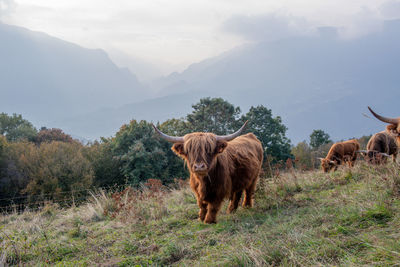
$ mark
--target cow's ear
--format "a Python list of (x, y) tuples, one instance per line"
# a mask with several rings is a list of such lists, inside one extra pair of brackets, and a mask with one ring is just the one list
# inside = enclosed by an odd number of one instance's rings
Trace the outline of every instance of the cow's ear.
[(398, 125), (392, 124), (390, 124), (386, 126), (386, 128), (387, 132), (392, 133), (397, 133)]
[(174, 143), (172, 147), (172, 149), (177, 155), (181, 156), (185, 156), (184, 148), (184, 144), (182, 143)]
[(216, 152), (217, 153), (222, 153), (227, 146), (227, 142), (225, 141), (217, 141)]

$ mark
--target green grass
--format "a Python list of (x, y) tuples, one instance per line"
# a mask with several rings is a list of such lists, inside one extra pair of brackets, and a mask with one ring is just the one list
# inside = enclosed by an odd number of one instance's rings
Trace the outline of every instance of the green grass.
[(11, 265), (90, 266), (101, 264), (106, 266), (165, 265), (196, 266), (263, 266), (267, 265), (296, 266), (352, 266), (369, 265), (388, 266), (400, 264), (400, 166), (393, 164), (375, 167), (360, 163), (354, 169), (342, 168), (333, 173), (289, 171), (277, 177), (261, 179), (255, 197), (255, 207), (251, 209), (239, 208), (235, 214), (226, 214), (227, 202), (218, 216), (218, 224), (206, 225), (197, 220), (197, 208), (195, 198), (188, 187), (160, 192), (145, 190), (141, 193), (124, 195), (125, 207), (117, 209), (115, 201), (106, 193), (99, 191), (88, 204), (64, 210), (55, 205), (46, 206), (40, 211), (0, 216), (0, 260)]

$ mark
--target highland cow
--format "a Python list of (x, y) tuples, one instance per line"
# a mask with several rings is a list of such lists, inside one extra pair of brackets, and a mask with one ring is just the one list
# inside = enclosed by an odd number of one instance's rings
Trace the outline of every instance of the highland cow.
[(396, 141), (398, 148), (400, 145), (400, 117), (396, 118), (394, 118), (384, 117), (376, 113), (369, 107), (368, 108), (373, 115), (378, 119), (383, 122), (389, 123), (390, 124), (386, 126), (386, 132), (390, 134)]
[(190, 172), (190, 185), (196, 196), (199, 209), (199, 220), (208, 223), (216, 223), (216, 217), (225, 198), (230, 198), (230, 203), (228, 209), (228, 213), (234, 212), (238, 206), (243, 192), (244, 192), (243, 207), (253, 207), (253, 197), (263, 161), (263, 149), (261, 143), (254, 134), (250, 133), (240, 136), (246, 125), (247, 121), (238, 131), (230, 135), (223, 136), (219, 136), (212, 133), (196, 132), (188, 134), (182, 137), (177, 137), (169, 136), (163, 133), (153, 125), (156, 132), (163, 138), (168, 141), (173, 143), (172, 150), (185, 161)]
[(349, 167), (353, 167), (355, 162), (357, 158), (357, 150), (359, 150), (360, 146), (357, 140), (353, 139), (354, 140), (343, 141), (345, 142), (339, 142), (332, 145), (326, 157), (324, 158), (320, 158), (321, 162), (321, 167), (324, 172), (328, 172), (333, 169), (337, 170), (338, 166), (345, 162), (348, 162)]
[(364, 154), (365, 158), (369, 163), (374, 164), (381, 164), (386, 162), (386, 159), (392, 155), (393, 162), (395, 163), (398, 151), (398, 146), (397, 146), (395, 137), (391, 134), (385, 131), (383, 131), (373, 135), (370, 139), (367, 144), (367, 150), (359, 151)]

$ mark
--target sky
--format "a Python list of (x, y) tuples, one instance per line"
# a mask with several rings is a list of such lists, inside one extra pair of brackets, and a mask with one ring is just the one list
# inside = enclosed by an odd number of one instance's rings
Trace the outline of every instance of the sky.
[(298, 34), (314, 34), (316, 27), (333, 26), (338, 28), (341, 38), (355, 38), (380, 29), (383, 20), (400, 18), (400, 0), (339, 0), (331, 1), (309, 0), (177, 0), (65, 0), (0, 0), (0, 20), (5, 23), (24, 27), (33, 30), (44, 32), (55, 37), (78, 44), (84, 47), (105, 49), (116, 63), (129, 65), (129, 58), (152, 64), (160, 73), (165, 74), (174, 71), (181, 71), (190, 64), (218, 55), (233, 48), (253, 42), (268, 41)]

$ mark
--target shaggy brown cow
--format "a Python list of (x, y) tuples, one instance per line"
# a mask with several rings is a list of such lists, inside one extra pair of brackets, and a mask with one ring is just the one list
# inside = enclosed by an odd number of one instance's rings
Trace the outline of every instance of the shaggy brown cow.
[(357, 140), (353, 139), (354, 140), (343, 141), (345, 142), (339, 142), (332, 145), (326, 157), (324, 158), (320, 158), (321, 162), (321, 166), (324, 172), (327, 172), (333, 169), (337, 171), (338, 165), (347, 162), (350, 167), (354, 166), (354, 162), (357, 160), (357, 155), (356, 151), (359, 150), (360, 146)]
[(384, 122), (389, 123), (390, 124), (386, 126), (386, 130), (390, 135), (396, 139), (397, 145), (398, 146), (400, 147), (400, 117), (396, 118), (390, 118), (381, 116), (376, 113), (369, 107), (368, 108), (373, 115), (378, 119)]
[(238, 131), (230, 135), (222, 136), (218, 136), (212, 133), (197, 132), (188, 134), (182, 137), (175, 137), (169, 136), (163, 133), (153, 125), (154, 128), (159, 135), (168, 141), (173, 142), (172, 150), (179, 156), (185, 160), (190, 172), (190, 185), (196, 196), (199, 209), (199, 220), (208, 223), (216, 223), (216, 217), (219, 210), (224, 199), (229, 197), (230, 203), (228, 210), (228, 214), (236, 210), (244, 190), (244, 195), (243, 206), (252, 207), (253, 203), (252, 199), (263, 161), (263, 149), (261, 143), (254, 134), (249, 133), (239, 137), (247, 123), (247, 121)]
[(378, 164), (385, 163), (387, 158), (391, 155), (395, 163), (398, 151), (398, 146), (397, 146), (395, 137), (392, 134), (385, 131), (381, 132), (377, 133), (372, 136), (367, 144), (367, 151), (361, 151), (365, 157), (368, 162), (374, 164)]

